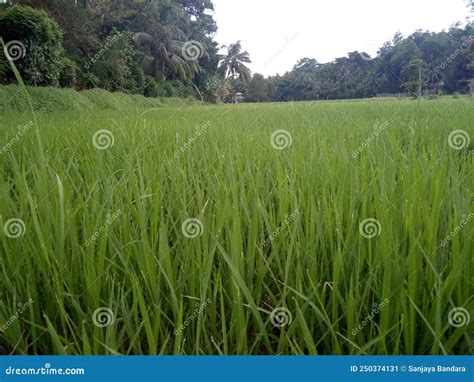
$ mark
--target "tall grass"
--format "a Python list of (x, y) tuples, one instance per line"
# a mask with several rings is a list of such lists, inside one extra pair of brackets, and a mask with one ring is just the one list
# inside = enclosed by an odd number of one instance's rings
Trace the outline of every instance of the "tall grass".
[[(468, 99), (430, 101), (384, 100), (255, 105), (171, 107), (152, 110), (125, 108), (112, 111), (36, 113), (37, 123), (0, 155), (0, 209), (2, 226), (13, 217), (24, 222), (24, 234), (15, 239), (0, 231), (1, 287), (0, 323), (9, 322), (0, 335), (0, 353), (21, 354), (469, 354), (472, 350), (473, 320), (460, 326), (452, 326), (453, 308), (473, 312), (473, 221), (455, 229), (473, 210), (473, 146), (458, 151), (448, 146), (448, 135), (458, 128), (473, 136), (474, 103)], [(0, 148), (12, 140), (19, 128), (33, 119), (29, 113), (1, 113)], [(284, 128), (292, 137), (291, 145), (279, 151), (269, 141), (272, 133)], [(106, 129), (112, 133), (113, 145), (101, 151), (92, 143), (95, 132)], [(376, 218), (380, 231), (370, 239), (360, 233), (361, 221)], [(182, 233), (185, 220), (194, 219), (196, 231)], [(443, 247), (439, 244), (454, 230), (455, 234)], [(372, 131), (383, 122), (385, 126), (376, 137)], [(39, 146), (35, 128), (43, 143)]]
[[(46, 109), (51, 112), (62, 111), (74, 111), (81, 112), (106, 110), (104, 109), (118, 110), (160, 107), (171, 105), (177, 105), (196, 104), (197, 100), (191, 99), (169, 98), (149, 98), (139, 95), (131, 95), (119, 92), (112, 93), (102, 89), (98, 89), (84, 90), (79, 92), (72, 89), (62, 89), (51, 87), (27, 87), (28, 91), (31, 96), (33, 109), (40, 112)], [(22, 87), (15, 85), (0, 85), (0, 112), (8, 112), (10, 111), (21, 112), (31, 109)]]

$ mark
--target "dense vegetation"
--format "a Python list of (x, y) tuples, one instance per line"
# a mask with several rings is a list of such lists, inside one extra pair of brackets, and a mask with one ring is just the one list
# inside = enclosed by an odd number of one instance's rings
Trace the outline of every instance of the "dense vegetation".
[[(111, 1), (39, 0), (21, 0), (11, 2), (17, 5), (6, 8), (0, 17), (0, 32), (5, 42), (16, 40), (22, 41), (26, 48), (25, 57), (14, 62), (21, 68), (27, 84), (58, 86), (60, 73), (51, 75), (49, 70), (36, 69), (43, 74), (40, 78), (25, 76), (27, 70), (38, 67), (36, 56), (40, 57), (59, 69), (68, 67), (63, 71), (69, 75), (60, 85), (73, 86), (80, 89), (97, 87), (113, 91), (120, 91), (148, 96), (181, 96), (196, 95), (195, 85), (204, 91), (210, 82), (214, 83), (218, 63), (217, 44), (210, 36), (216, 29), (215, 21), (206, 13), (213, 8), (211, 1), (183, 0), (162, 0), (158, 1), (140, 0)], [(3, 60), (3, 82), (11, 82), (13, 76), (7, 63)], [(34, 10), (19, 5), (29, 6), (43, 11)], [(184, 44), (195, 41), (195, 45)]]
[[(380, 48), (377, 56), (372, 58), (364, 52), (351, 52), (346, 57), (338, 58), (329, 63), (321, 64), (314, 59), (305, 58), (299, 61), (291, 71), (281, 76), (271, 77), (262, 84), (255, 86), (261, 93), (251, 93), (253, 100), (303, 100), (357, 98), (372, 97), (378, 94), (387, 94), (404, 93), (415, 97), (428, 94), (437, 94), (468, 93), (474, 90), (473, 72), (474, 66), (474, 25), (467, 25), (463, 28), (457, 27), (438, 33), (419, 31), (405, 38), (398, 33)], [(253, 81), (262, 81), (254, 76)]]
[[(287, 73), (268, 78), (256, 73), (252, 75), (246, 65), (251, 59), (238, 42), (229, 46), (226, 53), (222, 55), (214, 36), (217, 27), (212, 15), (213, 5), (211, 0), (103, 0), (99, 1), (79, 0), (13, 0), (0, 14), (0, 35), (5, 42), (20, 41), (24, 47), (24, 54), (15, 61), (27, 85), (74, 87), (78, 89), (98, 88), (153, 97), (193, 96), (209, 102), (232, 101), (237, 92), (243, 92), (248, 102), (355, 98), (371, 97), (379, 94), (403, 93), (408, 95), (465, 93), (474, 90), (473, 74), (473, 26), (459, 24), (439, 33), (419, 31), (407, 37), (397, 34), (381, 47), (376, 57), (371, 58), (365, 52), (352, 52), (329, 63), (320, 63), (314, 58), (303, 58)], [(16, 81), (10, 66), (4, 57), (0, 57), (0, 83), (7, 84)]]
[[(474, 187), (472, 144), (474, 103), (470, 97), (433, 100), (381, 100), (174, 107), (152, 109), (131, 109), (35, 113), (3, 112), (0, 163), (1, 258), (0, 354), (464, 354), (471, 354), (474, 323), (467, 318), (453, 322), (453, 312), (473, 312), (473, 256), (472, 191)], [(451, 142), (450, 136), (454, 129), (465, 131), (465, 140)], [(372, 231), (360, 230), (365, 219), (376, 219)]]

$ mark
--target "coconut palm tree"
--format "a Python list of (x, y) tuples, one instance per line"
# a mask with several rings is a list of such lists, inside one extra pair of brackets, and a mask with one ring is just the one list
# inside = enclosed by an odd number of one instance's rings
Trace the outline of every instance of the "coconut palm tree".
[(235, 79), (238, 75), (243, 82), (248, 82), (250, 79), (250, 69), (243, 64), (246, 63), (251, 63), (248, 51), (242, 51), (241, 43), (242, 42), (238, 41), (234, 44), (230, 44), (228, 47), (224, 45), (224, 48), (227, 48), (227, 55), (221, 55), (220, 59), (219, 68), (220, 72), (223, 74), (225, 79), (231, 78)]
[[(177, 40), (173, 40), (169, 39), (165, 41), (161, 41), (156, 39), (148, 33), (141, 32), (133, 34), (133, 39), (136, 52), (136, 57), (145, 73), (153, 75), (156, 79), (165, 80), (168, 74), (176, 75), (182, 79), (192, 79), (194, 75), (200, 72), (201, 68), (197, 60), (190, 60), (182, 57), (182, 48), (185, 42)], [(201, 53), (206, 55), (206, 52)]]
[[(208, 57), (205, 47), (199, 42), (189, 39), (185, 31), (189, 26), (183, 10), (177, 4), (164, 2), (165, 3), (150, 3), (144, 11), (138, 11), (132, 22), (128, 22), (130, 29), (144, 29), (144, 31), (132, 33), (137, 59), (146, 74), (149, 74), (160, 80), (166, 80), (168, 75), (177, 76), (185, 81), (191, 79), (202, 70), (197, 59), (203, 56)], [(187, 57), (187, 49), (190, 49)], [(189, 55), (196, 55), (191, 57)]]
[(247, 83), (250, 81), (251, 73), (249, 68), (244, 63), (251, 63), (248, 51), (242, 51), (241, 42), (237, 41), (235, 44), (231, 44), (223, 47), (227, 49), (227, 55), (220, 55), (219, 71), (226, 81), (230, 86), (232, 94), (232, 101), (235, 102), (235, 95), (237, 92), (240, 83)]

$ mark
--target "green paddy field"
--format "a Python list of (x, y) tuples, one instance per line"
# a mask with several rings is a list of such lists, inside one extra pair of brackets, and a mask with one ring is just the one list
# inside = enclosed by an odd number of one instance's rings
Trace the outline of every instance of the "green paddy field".
[(51, 109), (46, 101), (32, 112), (4, 109), (0, 113), (0, 348), (0, 354), (321, 354), (472, 354), (474, 334), (474, 204), (474, 100), (466, 98), (445, 98), (434, 100), (401, 100), (389, 99), (273, 104), (208, 105), (124, 105), (111, 109), (85, 106), (71, 111)]

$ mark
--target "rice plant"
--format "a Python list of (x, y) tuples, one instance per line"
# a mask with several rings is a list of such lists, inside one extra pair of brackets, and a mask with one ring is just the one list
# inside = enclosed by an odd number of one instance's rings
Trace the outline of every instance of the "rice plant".
[(384, 354), (471, 354), (473, 335), (473, 236), (473, 127), (474, 103), (469, 99), (444, 99), (434, 100), (381, 100), (172, 107), (79, 111), (2, 112), (0, 144), (0, 258), (1, 262), (0, 349), (1, 354)]

